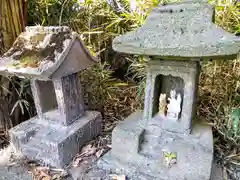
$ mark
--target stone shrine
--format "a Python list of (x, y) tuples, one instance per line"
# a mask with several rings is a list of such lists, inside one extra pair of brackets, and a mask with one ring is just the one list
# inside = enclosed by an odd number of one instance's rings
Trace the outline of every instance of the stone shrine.
[(16, 126), (9, 131), (11, 141), (16, 148), (21, 151), (24, 155), (33, 160), (38, 160), (45, 165), (57, 167), (64, 167), (70, 163), (73, 158), (81, 149), (84, 144), (100, 134), (101, 130), (101, 114), (98, 112), (85, 110), (82, 94), (81, 86), (79, 79), (78, 72), (91, 66), (96, 63), (96, 59), (92, 57), (80, 39), (77, 33), (73, 32), (67, 27), (48, 27), (34, 26), (32, 27), (26, 27), (26, 31), (20, 34), (11, 48), (1, 57), (0, 64), (0, 72), (5, 75), (14, 75), (25, 78), (30, 78), (32, 91), (37, 113), (37, 116), (30, 119)]
[(112, 133), (112, 149), (108, 152), (97, 162), (97, 166), (92, 168), (85, 179), (111, 179), (111, 174), (123, 174), (127, 176), (127, 179), (140, 180), (210, 180), (213, 156), (213, 139), (211, 127), (202, 121), (195, 121), (197, 93), (201, 61), (211, 59), (232, 59), (236, 57), (240, 50), (240, 39), (233, 35), (225, 31), (213, 23), (214, 11), (214, 7), (205, 1), (195, 0), (189, 0), (176, 3), (172, 3), (164, 5), (160, 5), (151, 12), (142, 26), (135, 31), (126, 33), (126, 34), (115, 38), (113, 42), (113, 49), (119, 52), (131, 54), (142, 55), (149, 59), (147, 69), (147, 75), (145, 95), (144, 110), (135, 113), (116, 126)]

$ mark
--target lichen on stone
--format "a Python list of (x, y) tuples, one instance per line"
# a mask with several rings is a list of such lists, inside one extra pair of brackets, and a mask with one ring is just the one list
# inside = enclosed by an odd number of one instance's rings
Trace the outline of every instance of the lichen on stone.
[(177, 162), (177, 153), (175, 152), (171, 152), (164, 150), (163, 151), (163, 156), (164, 164), (169, 168), (174, 164), (178, 163)]
[(72, 37), (69, 31), (65, 31), (67, 32), (60, 32), (54, 33), (50, 32), (41, 32), (33, 33), (25, 32), (20, 35), (15, 42), (12, 47), (4, 56), (7, 57), (12, 57), (15, 61), (13, 65), (12, 63), (12, 66), (19, 67), (24, 67), (22, 68), (28, 67), (37, 68), (42, 61), (48, 61), (55, 62), (56, 60), (56, 52), (61, 54), (64, 50), (65, 49), (64, 45), (64, 41), (68, 39), (71, 39)]

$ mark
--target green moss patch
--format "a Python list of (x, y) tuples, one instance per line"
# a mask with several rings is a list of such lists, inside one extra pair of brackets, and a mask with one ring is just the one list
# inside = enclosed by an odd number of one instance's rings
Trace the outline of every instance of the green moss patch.
[[(37, 47), (45, 38), (47, 34), (45, 33), (40, 33), (34, 36), (30, 37), (30, 41), (31, 42), (24, 43), (29, 40), (23, 37), (18, 37), (12, 48), (5, 54), (5, 58), (6, 57), (12, 56), (14, 60), (18, 60), (19, 62), (20, 63), (16, 63), (12, 66), (19, 67), (38, 67), (41, 61), (44, 60), (55, 62), (55, 56), (54, 51), (61, 53), (63, 52), (63, 42), (68, 39), (72, 39), (69, 32), (61, 32), (56, 34), (52, 34), (49, 44), (44, 48), (39, 48)], [(31, 44), (33, 48), (31, 49), (26, 48), (27, 43)], [(19, 54), (17, 55), (13, 55), (17, 52), (19, 52)]]

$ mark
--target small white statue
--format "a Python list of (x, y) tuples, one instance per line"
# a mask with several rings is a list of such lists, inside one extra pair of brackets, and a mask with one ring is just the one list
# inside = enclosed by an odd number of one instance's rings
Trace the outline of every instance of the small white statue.
[(177, 96), (177, 100), (176, 97), (176, 92), (175, 90), (171, 90), (170, 93), (170, 98), (168, 98), (169, 104), (168, 102), (167, 109), (167, 117), (175, 120), (178, 120), (179, 114), (181, 110), (181, 96), (179, 93)]
[(160, 94), (159, 99), (159, 110), (158, 114), (161, 116), (165, 116), (167, 111), (167, 101), (166, 94)]

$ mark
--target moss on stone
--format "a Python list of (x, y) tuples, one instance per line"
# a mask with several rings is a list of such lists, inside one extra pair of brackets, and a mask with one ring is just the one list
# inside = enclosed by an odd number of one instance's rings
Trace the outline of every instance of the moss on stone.
[[(34, 67), (38, 67), (39, 63), (43, 60), (47, 60), (50, 61), (55, 62), (55, 55), (54, 51), (59, 52), (57, 53), (62, 53), (64, 49), (64, 45), (63, 42), (68, 39), (71, 39), (71, 36), (69, 32), (60, 32), (55, 34), (55, 33), (51, 36), (49, 44), (44, 48), (38, 48), (39, 43), (43, 41), (47, 34), (45, 33), (38, 33), (37, 35), (30, 37), (30, 43), (25, 41), (29, 41), (23, 37), (19, 36), (11, 49), (10, 49), (8, 53), (5, 54), (6, 57), (13, 56), (13, 59), (19, 61), (19, 65), (23, 67), (27, 67), (29, 66)], [(25, 48), (27, 43), (29, 43), (32, 45), (32, 49)], [(19, 52), (18, 55), (13, 55), (17, 52)]]

